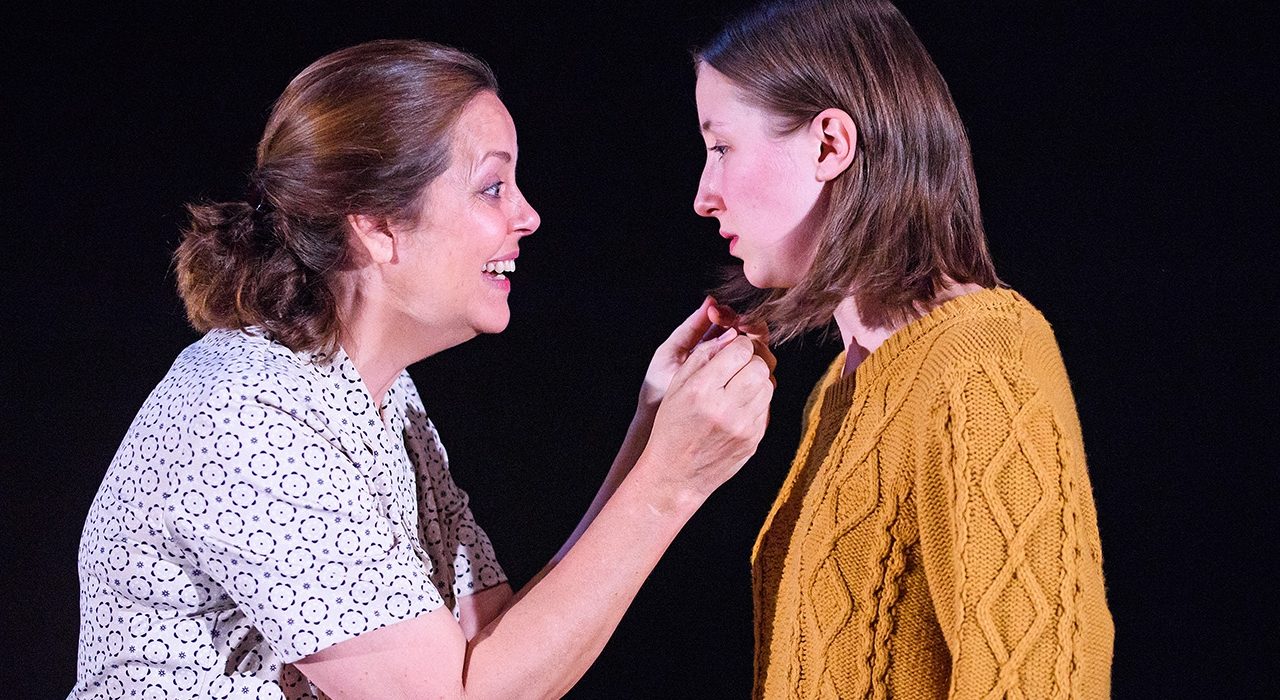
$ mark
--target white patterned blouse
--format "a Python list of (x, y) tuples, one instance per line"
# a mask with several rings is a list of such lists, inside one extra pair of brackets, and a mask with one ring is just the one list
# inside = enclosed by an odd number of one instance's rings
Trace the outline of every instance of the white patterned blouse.
[(341, 351), (322, 364), (250, 331), (215, 330), (184, 350), (142, 407), (116, 453), (89, 512), (79, 550), (81, 614), (77, 682), (70, 697), (205, 698), (322, 698), (291, 663), (354, 636), (448, 606), (458, 615), (456, 599), (505, 582), (489, 540), (473, 519), (466, 496), (451, 479), (444, 449), (407, 371), (392, 384), (379, 411), (349, 358)]

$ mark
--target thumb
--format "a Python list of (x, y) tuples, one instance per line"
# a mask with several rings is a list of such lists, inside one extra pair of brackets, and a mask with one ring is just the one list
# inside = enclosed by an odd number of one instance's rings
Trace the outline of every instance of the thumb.
[(731, 307), (717, 303), (714, 303), (708, 310), (708, 316), (712, 322), (718, 325), (726, 327), (733, 326), (738, 326), (738, 314)]
[(708, 309), (715, 305), (715, 300), (708, 295), (696, 311), (680, 324), (663, 344), (667, 349), (677, 352), (682, 356), (688, 353), (694, 348), (707, 332), (711, 325), (708, 313)]

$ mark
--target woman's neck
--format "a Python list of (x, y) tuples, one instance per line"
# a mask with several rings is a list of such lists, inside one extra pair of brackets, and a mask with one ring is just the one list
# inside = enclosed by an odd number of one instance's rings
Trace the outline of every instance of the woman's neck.
[(944, 302), (983, 289), (980, 285), (968, 283), (960, 284), (944, 278), (944, 287), (931, 299), (924, 302), (917, 302), (913, 311), (908, 318), (879, 325), (869, 324), (860, 311), (853, 294), (847, 297), (836, 307), (833, 315), (846, 351), (845, 366), (842, 371), (842, 377), (848, 376), (892, 335), (911, 322), (927, 314)]
[(883, 344), (886, 339), (905, 323), (876, 326), (867, 323), (860, 312), (855, 298), (851, 295), (839, 303), (833, 315), (846, 351), (845, 365), (842, 371), (842, 377), (850, 376), (868, 356)]
[(427, 355), (414, 352), (403, 336), (406, 324), (397, 321), (388, 310), (394, 308), (381, 299), (376, 285), (362, 284), (348, 278), (337, 296), (337, 310), (341, 325), (339, 341), (364, 383), (376, 407), (381, 407), (384, 398), (391, 385), (406, 367)]

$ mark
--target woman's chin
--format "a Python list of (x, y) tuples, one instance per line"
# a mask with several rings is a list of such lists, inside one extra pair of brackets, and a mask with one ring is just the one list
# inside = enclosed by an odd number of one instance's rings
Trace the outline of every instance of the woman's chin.
[(476, 323), (474, 327), (478, 334), (497, 334), (503, 332), (509, 325), (511, 317), (510, 310), (504, 304), (504, 308), (500, 310), (494, 310), (486, 315)]
[(743, 270), (745, 279), (754, 287), (758, 289), (777, 289), (788, 288), (794, 285), (786, 280), (781, 279), (772, 271), (748, 264), (744, 264)]

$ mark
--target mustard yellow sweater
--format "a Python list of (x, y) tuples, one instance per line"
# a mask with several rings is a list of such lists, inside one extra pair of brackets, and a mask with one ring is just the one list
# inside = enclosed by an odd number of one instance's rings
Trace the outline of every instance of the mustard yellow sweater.
[(845, 355), (838, 356), (809, 399), (802, 440), (790, 472), (752, 552), (756, 617), (756, 698), (1108, 698), (1114, 630), (1104, 595), (1099, 536), (1079, 424), (1068, 380), (1050, 325), (1024, 298), (1010, 290), (984, 290), (952, 300), (895, 333), (848, 377), (841, 378)]

